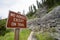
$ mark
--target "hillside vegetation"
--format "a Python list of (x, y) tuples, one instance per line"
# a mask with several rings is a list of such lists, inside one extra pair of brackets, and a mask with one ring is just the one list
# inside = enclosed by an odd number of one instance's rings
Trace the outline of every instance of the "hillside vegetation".
[[(38, 1), (36, 1), (36, 5), (33, 4), (33, 5), (29, 6), (29, 12), (26, 15), (28, 17), (28, 19), (33, 19), (33, 18), (36, 18), (36, 16), (34, 16), (38, 10), (38, 9), (40, 9), (40, 8), (44, 8), (45, 6), (46, 10), (47, 10), (47, 13), (50, 12), (52, 9), (54, 9), (55, 7), (60, 5), (60, 0), (41, 0), (42, 1), (42, 3)], [(36, 6), (37, 5), (37, 6)]]

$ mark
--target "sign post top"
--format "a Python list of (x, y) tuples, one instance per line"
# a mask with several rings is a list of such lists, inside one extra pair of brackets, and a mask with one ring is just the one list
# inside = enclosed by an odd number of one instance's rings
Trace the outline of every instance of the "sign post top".
[(9, 14), (7, 23), (7, 27), (10, 28), (26, 28), (26, 20), (27, 20), (25, 15), (20, 14), (12, 11), (9, 11)]

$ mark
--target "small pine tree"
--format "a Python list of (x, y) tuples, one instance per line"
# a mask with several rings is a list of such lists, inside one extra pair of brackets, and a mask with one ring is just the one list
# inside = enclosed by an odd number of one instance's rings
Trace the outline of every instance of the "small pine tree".
[(33, 9), (35, 13), (36, 11), (37, 10), (35, 5), (33, 5)]
[(37, 1), (36, 1), (38, 9), (39, 7), (39, 2)]

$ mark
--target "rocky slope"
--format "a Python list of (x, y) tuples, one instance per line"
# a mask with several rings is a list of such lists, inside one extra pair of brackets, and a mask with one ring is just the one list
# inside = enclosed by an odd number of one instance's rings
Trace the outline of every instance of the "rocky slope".
[[(60, 6), (57, 6), (57, 7), (53, 9), (53, 10), (48, 13), (47, 13), (42, 17), (33, 19), (28, 21), (28, 26), (34, 25), (33, 26), (44, 24), (52, 24), (50, 23), (55, 24), (53, 23), (59, 24), (60, 22)], [(41, 14), (35, 13), (39, 15), (38, 16), (42, 14), (41, 12)], [(43, 14), (44, 14), (44, 13), (43, 12)]]
[(59, 32), (60, 33), (60, 6), (55, 7), (52, 11), (51, 10), (48, 14), (47, 11), (44, 9), (46, 8), (38, 9), (38, 10), (35, 15), (36, 16), (38, 17), (34, 19), (32, 19), (27, 22), (29, 24), (27, 26), (32, 30), (34, 31), (39, 30), (44, 28), (48, 28), (47, 29), (51, 27), (55, 27), (57, 32), (58, 33), (54, 33), (58, 36), (54, 37), (57, 38), (60, 40), (60, 35), (58, 37)]

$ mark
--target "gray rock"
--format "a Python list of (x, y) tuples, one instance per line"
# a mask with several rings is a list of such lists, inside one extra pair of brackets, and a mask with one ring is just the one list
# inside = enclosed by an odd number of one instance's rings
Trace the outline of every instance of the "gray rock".
[(35, 14), (36, 17), (39, 18), (43, 17), (47, 12), (47, 11), (46, 7), (42, 7), (44, 8), (39, 8)]

